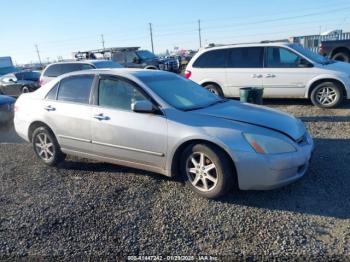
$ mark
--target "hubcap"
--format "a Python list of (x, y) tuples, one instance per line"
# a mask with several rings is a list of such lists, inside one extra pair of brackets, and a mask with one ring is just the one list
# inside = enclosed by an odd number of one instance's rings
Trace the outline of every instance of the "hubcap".
[(199, 152), (196, 152), (191, 154), (187, 160), (186, 167), (186, 173), (192, 185), (198, 189), (198, 190), (206, 192), (212, 190), (216, 186), (218, 179), (217, 170), (215, 165), (211, 159), (203, 153)]
[(52, 142), (48, 136), (44, 133), (40, 133), (36, 136), (35, 141), (35, 148), (38, 154), (43, 160), (48, 161), (49, 161), (53, 158), (54, 154), (54, 146)]
[(215, 94), (215, 95), (219, 95), (217, 90), (212, 88), (208, 88), (208, 92), (209, 91)]
[(316, 97), (319, 103), (323, 105), (329, 105), (333, 104), (336, 100), (337, 98), (337, 94), (335, 90), (331, 87), (323, 87), (317, 92)]

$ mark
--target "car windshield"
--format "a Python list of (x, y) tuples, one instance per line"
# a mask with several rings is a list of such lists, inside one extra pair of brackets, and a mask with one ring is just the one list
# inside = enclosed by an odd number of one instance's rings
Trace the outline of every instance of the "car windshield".
[(150, 51), (144, 50), (140, 50), (142, 51), (138, 51), (136, 52), (138, 56), (142, 59), (147, 60), (156, 58), (156, 56), (152, 53)]
[(321, 64), (327, 64), (335, 62), (326, 57), (324, 57), (316, 53), (315, 53), (308, 49), (304, 48), (301, 46), (297, 44), (293, 44), (289, 46), (301, 54), (314, 62)]
[(175, 75), (171, 74), (167, 75), (145, 75), (139, 76), (139, 79), (144, 82), (147, 86), (166, 102), (170, 105), (180, 110), (186, 111), (199, 109), (203, 108), (225, 101), (214, 94), (208, 91), (199, 85), (191, 81), (180, 76)]
[(121, 68), (123, 67), (119, 64), (115, 62), (111, 61), (98, 61), (100, 62), (96, 62), (92, 63), (94, 64), (96, 68)]

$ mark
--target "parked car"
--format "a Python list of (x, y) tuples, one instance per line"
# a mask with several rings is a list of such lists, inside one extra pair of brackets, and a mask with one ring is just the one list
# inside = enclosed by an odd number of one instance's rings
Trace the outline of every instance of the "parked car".
[(49, 65), (43, 70), (39, 81), (41, 86), (42, 85), (43, 85), (56, 78), (56, 77), (66, 73), (83, 70), (93, 69), (108, 68), (119, 68), (123, 67), (123, 66), (115, 62), (108, 60), (84, 60), (86, 61), (81, 61), (63, 62), (53, 63)]
[(39, 84), (40, 72), (36, 71), (22, 71), (18, 72), (5, 75), (1, 77), (0, 78), (0, 94), (8, 95), (17, 97), (23, 93), (31, 92), (37, 90), (35, 89), (39, 88)]
[(193, 82), (179, 75), (157, 70), (115, 69), (113, 70), (95, 70), (76, 72), (60, 77), (32, 93), (21, 95), (17, 101), (14, 123), (17, 133), (26, 140), (32, 143), (36, 155), (45, 164), (53, 166), (64, 160), (66, 154), (70, 154), (156, 172), (168, 176), (182, 175), (194, 191), (205, 197), (214, 198), (224, 194), (235, 185), (244, 190), (270, 189), (288, 184), (302, 177), (308, 168), (313, 146), (313, 141), (302, 122), (294, 117), (279, 111), (220, 98)]
[(157, 56), (153, 53), (147, 50), (141, 50), (137, 47), (135, 48), (122, 48), (114, 50), (111, 57), (113, 61), (115, 61), (129, 68), (135, 68), (159, 70), (163, 70), (178, 73), (179, 69), (178, 61), (174, 58), (161, 58)]
[(350, 64), (334, 61), (305, 49), (299, 45), (290, 43), (263, 43), (259, 44), (252, 44), (221, 46), (201, 50), (190, 62), (186, 69), (185, 76), (220, 96), (233, 97), (238, 97), (240, 87), (264, 87), (264, 97), (289, 98), (309, 98), (315, 106), (326, 108), (330, 108), (338, 106), (344, 98), (350, 99)]
[(2, 126), (11, 123), (9, 122), (13, 119), (14, 111), (14, 105), (16, 100), (12, 97), (8, 96), (0, 95), (0, 126)]
[(326, 56), (334, 60), (345, 62), (350, 62), (350, 39), (346, 40), (336, 40), (322, 41), (320, 45), (319, 52), (321, 55)]

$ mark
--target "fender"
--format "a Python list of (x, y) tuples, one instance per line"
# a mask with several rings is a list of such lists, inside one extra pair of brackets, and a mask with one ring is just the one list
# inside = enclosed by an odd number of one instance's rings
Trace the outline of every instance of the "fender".
[(217, 84), (223, 91), (224, 83), (216, 79), (210, 78), (206, 78), (204, 79), (200, 80), (202, 81), (196, 82), (201, 85), (202, 85), (206, 83), (211, 82)]
[(350, 95), (349, 92), (348, 88), (346, 84), (343, 80), (343, 79), (335, 75), (327, 74), (320, 74), (313, 78), (307, 83), (304, 96), (305, 98), (309, 98), (309, 92), (311, 87), (316, 81), (323, 80), (335, 80), (343, 84), (347, 93), (347, 97), (348, 96)]

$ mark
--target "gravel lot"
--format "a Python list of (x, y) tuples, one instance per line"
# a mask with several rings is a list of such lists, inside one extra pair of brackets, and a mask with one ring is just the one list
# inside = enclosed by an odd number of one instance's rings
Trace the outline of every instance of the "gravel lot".
[(294, 114), (305, 122), (315, 139), (316, 149), (311, 167), (304, 178), (291, 185), (272, 191), (234, 191), (226, 197), (216, 201), (204, 199), (194, 194), (181, 182), (158, 175), (133, 169), (70, 157), (58, 168), (49, 168), (37, 161), (30, 145), (21, 142), (12, 131), (0, 129), (0, 259), (21, 256), (60, 256), (67, 259), (72, 256), (113, 256), (124, 257), (128, 255), (217, 255), (227, 259), (238, 258), (267, 259), (272, 256), (290, 258), (350, 260), (350, 102), (339, 109), (325, 110), (317, 109), (304, 100), (274, 100), (267, 101), (266, 105)]

